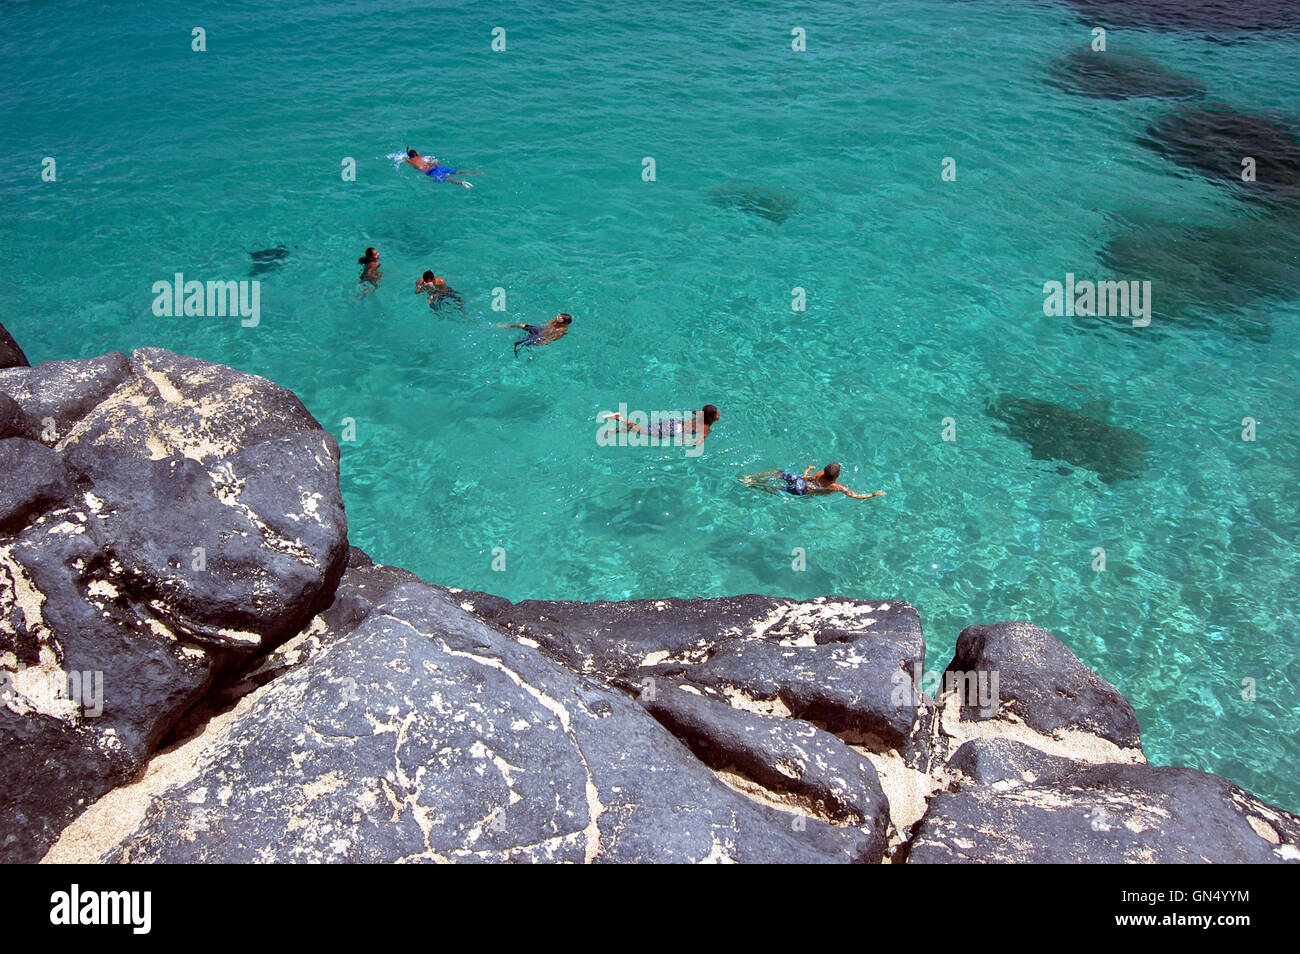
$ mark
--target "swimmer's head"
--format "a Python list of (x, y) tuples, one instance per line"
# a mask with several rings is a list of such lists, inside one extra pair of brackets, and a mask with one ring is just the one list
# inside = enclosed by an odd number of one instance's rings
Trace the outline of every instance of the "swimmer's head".
[(407, 156), (410, 158), (419, 158), (419, 154), (416, 150), (412, 149), (407, 149)]
[(716, 406), (709, 404), (705, 404), (701, 410), (705, 424), (711, 425), (719, 419), (720, 414)]
[(833, 482), (837, 480), (841, 472), (841, 465), (835, 461), (825, 466), (823, 474), (826, 480)]
[(373, 246), (366, 249), (365, 254), (362, 258), (358, 259), (358, 263), (363, 264), (373, 261), (377, 261), (379, 257), (377, 250)]
[(422, 281), (426, 282), (430, 282), (434, 281), (436, 276), (434, 274), (431, 270), (426, 270), (422, 276)]
[(567, 313), (561, 313), (556, 316), (556, 322), (562, 325), (570, 325), (573, 319), (571, 315)]

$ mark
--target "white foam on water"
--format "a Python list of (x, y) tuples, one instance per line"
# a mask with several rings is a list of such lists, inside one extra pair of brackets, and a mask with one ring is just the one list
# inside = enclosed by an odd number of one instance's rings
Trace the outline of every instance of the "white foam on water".
[[(405, 152), (397, 152), (388, 154), (386, 158), (395, 161), (395, 165), (399, 167), (406, 160), (407, 156)], [(427, 161), (433, 162), (437, 161), (436, 157), (431, 155), (426, 155), (421, 157)]]

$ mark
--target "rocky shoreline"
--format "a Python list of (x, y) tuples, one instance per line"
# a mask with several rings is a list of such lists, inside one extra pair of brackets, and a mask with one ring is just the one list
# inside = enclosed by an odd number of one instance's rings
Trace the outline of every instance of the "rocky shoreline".
[(338, 478), (339, 446), (290, 392), (258, 377), (158, 349), (32, 366), (0, 325), (0, 735), (7, 758), (0, 774), (0, 860), (8, 862), (516, 861), (635, 862), (1294, 862), (1300, 859), (1300, 819), (1209, 773), (1147, 765), (1131, 704), (1051, 635), (1023, 621), (964, 629), (937, 698), (920, 689), (926, 647), (917, 611), (901, 600), (733, 598), (641, 600), (618, 603), (522, 602), (432, 585), (350, 547)]

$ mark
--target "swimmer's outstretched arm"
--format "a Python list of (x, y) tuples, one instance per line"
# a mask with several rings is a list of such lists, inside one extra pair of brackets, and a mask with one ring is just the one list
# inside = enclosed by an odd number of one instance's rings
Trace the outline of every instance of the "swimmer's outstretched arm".
[(872, 493), (864, 494), (855, 493), (846, 487), (841, 486), (840, 488), (844, 494), (854, 499), (869, 499), (873, 497), (886, 495), (885, 491), (881, 490)]

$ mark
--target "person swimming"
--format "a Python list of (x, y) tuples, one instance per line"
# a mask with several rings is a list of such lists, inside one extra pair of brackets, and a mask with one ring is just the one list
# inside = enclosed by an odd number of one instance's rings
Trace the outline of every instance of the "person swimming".
[(516, 328), (526, 331), (526, 336), (514, 342), (514, 352), (517, 357), (520, 346), (535, 346), (548, 344), (559, 339), (565, 335), (573, 319), (569, 313), (560, 313), (555, 318), (541, 326), (535, 326), (530, 324), (510, 323), (497, 324), (501, 329)]
[[(617, 421), (622, 424), (626, 430), (642, 434), (653, 439), (666, 440), (681, 434), (685, 446), (700, 446), (710, 433), (712, 424), (719, 420), (720, 413), (717, 407), (711, 404), (706, 404), (700, 409), (691, 411), (689, 418), (685, 420), (669, 417), (650, 424), (644, 427), (627, 419), (620, 413), (605, 414), (605, 419)], [(685, 439), (687, 435), (694, 435), (694, 440)]]
[(471, 183), (451, 178), (454, 175), (477, 175), (482, 173), (471, 170), (460, 170), (440, 165), (434, 157), (425, 158), (413, 149), (407, 149), (407, 157), (403, 160), (436, 181), (461, 185), (468, 189), (473, 187)]
[(463, 312), (464, 302), (460, 295), (446, 283), (445, 279), (436, 275), (430, 270), (426, 270), (421, 278), (416, 281), (415, 288), (415, 294), (427, 294), (429, 307), (436, 310), (440, 308), (443, 301), (449, 300), (455, 301)]
[(833, 462), (814, 474), (814, 466), (807, 467), (801, 476), (787, 471), (768, 471), (741, 477), (746, 486), (755, 487), (770, 493), (788, 493), (795, 496), (805, 496), (832, 493), (842, 493), (854, 499), (866, 499), (886, 495), (882, 489), (868, 494), (858, 494), (837, 481), (841, 472), (841, 464)]
[(363, 288), (359, 294), (367, 294), (377, 289), (378, 284), (382, 277), (382, 272), (380, 268), (380, 256), (376, 249), (372, 247), (366, 249), (364, 256), (357, 260), (363, 267), (358, 280), (359, 284), (369, 284), (370, 288)]

